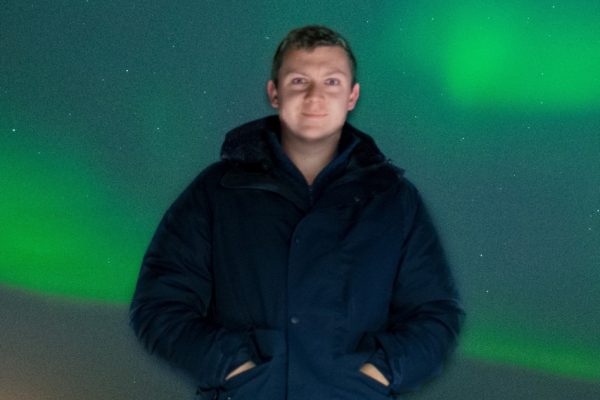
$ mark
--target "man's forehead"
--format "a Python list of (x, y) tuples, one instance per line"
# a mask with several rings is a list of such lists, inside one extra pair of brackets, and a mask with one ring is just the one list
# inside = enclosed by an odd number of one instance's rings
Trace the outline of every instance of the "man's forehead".
[(295, 49), (289, 50), (284, 54), (281, 69), (281, 73), (300, 72), (311, 69), (316, 67), (327, 73), (340, 73), (346, 75), (350, 75), (350, 61), (344, 49), (338, 46), (321, 46), (311, 49)]

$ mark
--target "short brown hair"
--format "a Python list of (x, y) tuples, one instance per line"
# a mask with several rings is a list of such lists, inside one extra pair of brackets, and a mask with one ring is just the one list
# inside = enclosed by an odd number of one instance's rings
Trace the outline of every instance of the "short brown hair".
[(347, 54), (350, 63), (352, 78), (352, 84), (356, 83), (356, 60), (347, 40), (338, 33), (325, 26), (319, 25), (311, 25), (291, 30), (281, 42), (278, 47), (273, 58), (271, 73), (271, 77), (276, 87), (278, 84), (278, 73), (283, 61), (283, 57), (288, 50), (307, 49), (313, 49), (320, 46), (337, 46), (343, 48)]

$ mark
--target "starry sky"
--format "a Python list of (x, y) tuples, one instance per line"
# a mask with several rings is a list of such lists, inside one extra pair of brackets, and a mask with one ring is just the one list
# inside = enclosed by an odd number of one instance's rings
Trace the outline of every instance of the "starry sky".
[(177, 195), (205, 166), (216, 160), (225, 132), (239, 124), (272, 113), (265, 92), (273, 52), (281, 38), (292, 28), (319, 22), (340, 31), (350, 42), (357, 57), (361, 97), (349, 121), (375, 138), (380, 148), (419, 187), (436, 221), (462, 292), (469, 319), (458, 351), (470, 358), (532, 369), (571, 378), (600, 382), (600, 335), (600, 267), (600, 3), (588, 0), (558, 1), (342, 1), (335, 3), (308, 0), (299, 10), (297, 1), (87, 1), (3, 1), (0, 22), (0, 285), (49, 296), (125, 306), (130, 300), (142, 257), (160, 217)]

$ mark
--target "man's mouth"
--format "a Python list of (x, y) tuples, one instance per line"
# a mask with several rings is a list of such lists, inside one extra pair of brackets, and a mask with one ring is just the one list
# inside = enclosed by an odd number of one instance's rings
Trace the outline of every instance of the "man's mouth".
[(327, 114), (317, 113), (303, 113), (302, 115), (306, 116), (304, 117), (315, 118), (319, 118), (327, 116)]

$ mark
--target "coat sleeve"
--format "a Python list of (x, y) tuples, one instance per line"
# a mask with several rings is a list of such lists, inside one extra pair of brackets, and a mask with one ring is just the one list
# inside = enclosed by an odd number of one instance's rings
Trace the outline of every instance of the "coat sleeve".
[(391, 391), (396, 394), (416, 390), (421, 384), (440, 373), (446, 356), (453, 348), (464, 318), (464, 313), (459, 304), (459, 297), (439, 239), (417, 190), (407, 181), (403, 192), (407, 224), (401, 249), (401, 257), (394, 286), (388, 319), (388, 329), (384, 332), (374, 333), (367, 339), (376, 342), (372, 345), (378, 349), (368, 360), (381, 370), (390, 381)]
[(229, 331), (210, 318), (209, 307), (212, 295), (210, 208), (199, 176), (176, 200), (164, 215), (144, 256), (130, 310), (130, 324), (138, 337), (150, 353), (156, 353), (173, 365), (186, 371), (197, 381), (200, 387), (211, 388), (220, 385), (227, 373), (246, 360), (256, 359), (256, 351), (249, 332)]

